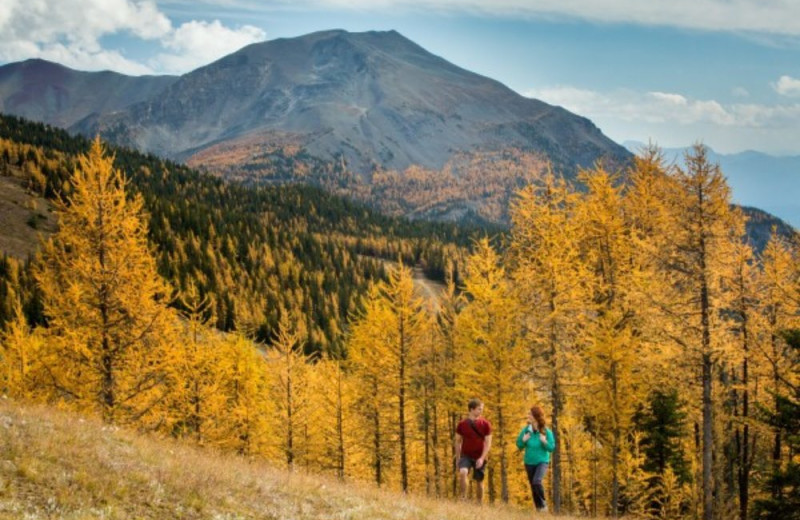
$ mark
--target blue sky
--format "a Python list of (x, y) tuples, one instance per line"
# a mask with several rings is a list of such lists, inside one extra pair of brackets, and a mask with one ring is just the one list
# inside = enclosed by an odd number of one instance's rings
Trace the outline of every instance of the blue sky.
[(522, 94), (562, 106), (591, 119), (614, 140), (652, 141), (665, 147), (685, 146), (700, 140), (720, 152), (729, 153), (750, 149), (776, 154), (800, 154), (800, 0), (340, 0), (169, 0), (4, 0), (0, 6), (0, 64), (39, 56), (82, 70), (110, 69), (130, 74), (184, 73), (253, 42), (335, 28), (354, 31), (395, 29), (431, 51), (460, 66), (499, 80)]

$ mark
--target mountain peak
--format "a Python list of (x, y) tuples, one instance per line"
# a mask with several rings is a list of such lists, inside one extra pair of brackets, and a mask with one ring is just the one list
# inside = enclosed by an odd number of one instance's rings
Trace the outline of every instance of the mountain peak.
[[(261, 149), (269, 149), (275, 142), (292, 142), (310, 156), (323, 161), (344, 162), (348, 170), (367, 176), (375, 169), (404, 170), (412, 165), (439, 170), (456, 154), (497, 151), (514, 148), (548, 157), (557, 167), (567, 172), (589, 165), (602, 156), (626, 161), (630, 154), (607, 138), (590, 122), (563, 109), (519, 95), (501, 83), (462, 68), (424, 49), (395, 30), (356, 32), (334, 29), (291, 38), (283, 38), (252, 44), (168, 83), (157, 95), (132, 96), (132, 102), (117, 101), (85, 109), (84, 117), (97, 113), (71, 128), (90, 135), (100, 132), (121, 144), (182, 160), (222, 143), (258, 142)], [(88, 87), (88, 92), (121, 91), (107, 83), (102, 88)]]

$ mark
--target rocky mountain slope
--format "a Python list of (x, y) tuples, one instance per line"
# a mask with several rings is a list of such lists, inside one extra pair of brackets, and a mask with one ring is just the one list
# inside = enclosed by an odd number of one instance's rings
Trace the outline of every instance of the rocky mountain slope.
[(127, 106), (154, 97), (167, 86), (175, 82), (177, 78), (173, 76), (149, 76), (133, 77), (109, 71), (97, 72), (85, 72), (73, 70), (58, 64), (38, 59), (32, 59), (0, 67), (0, 112), (16, 115), (64, 128), (69, 127), (92, 113), (111, 113)]
[(589, 120), (537, 100), (525, 98), (496, 81), (465, 70), (429, 52), (394, 31), (357, 33), (335, 30), (250, 45), (211, 64), (176, 78), (131, 78), (111, 73), (81, 73), (35, 60), (0, 68), (2, 111), (63, 126), (88, 135), (98, 132), (118, 143), (173, 158), (185, 159), (214, 145), (242, 142), (268, 148), (276, 143), (298, 147), (319, 160), (344, 162), (348, 170), (366, 175), (374, 169), (402, 170), (412, 165), (438, 170), (458, 152), (493, 151), (514, 148), (541, 154), (568, 171), (602, 157), (617, 161), (628, 160), (629, 152), (603, 135)]
[(230, 143), (242, 138), (270, 144), (282, 139), (295, 142), (313, 156), (326, 160), (343, 157), (349, 169), (365, 174), (375, 168), (402, 170), (411, 165), (440, 169), (455, 152), (515, 148), (540, 152), (566, 168), (589, 164), (602, 155), (624, 161), (629, 153), (603, 135), (589, 120), (536, 100), (525, 98), (494, 80), (466, 71), (430, 53), (394, 31), (359, 33), (330, 31), (251, 45), (218, 61), (184, 75), (155, 98), (131, 106), (119, 113), (90, 118), (74, 128), (88, 134), (100, 130), (122, 144), (181, 159), (218, 142)]

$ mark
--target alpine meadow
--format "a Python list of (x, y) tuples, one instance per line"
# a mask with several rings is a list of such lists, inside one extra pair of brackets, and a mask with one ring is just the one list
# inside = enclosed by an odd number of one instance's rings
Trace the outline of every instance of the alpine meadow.
[[(177, 74), (82, 72), (39, 59), (0, 66), (0, 518), (176, 518), (355, 519), (592, 518), (740, 520), (800, 520), (800, 234), (780, 219), (741, 203), (707, 146), (698, 140), (679, 161), (669, 161), (655, 143), (631, 154), (582, 115), (515, 92), (499, 82), (454, 65), (395, 32), (324, 31), (263, 42), (263, 33), (246, 24), (254, 38), (208, 64)], [(166, 7), (164, 2), (133, 2), (139, 14)], [(131, 40), (146, 33), (128, 26)], [(457, 8), (433, 2), (434, 11)]]

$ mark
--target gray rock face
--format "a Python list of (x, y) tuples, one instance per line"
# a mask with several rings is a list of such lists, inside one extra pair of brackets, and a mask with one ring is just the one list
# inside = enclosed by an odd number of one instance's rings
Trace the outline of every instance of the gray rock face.
[(176, 79), (155, 97), (132, 104), (117, 112), (90, 116), (71, 128), (88, 135), (99, 132), (116, 142), (182, 160), (210, 146), (258, 134), (293, 135), (309, 154), (324, 160), (344, 158), (349, 170), (366, 174), (376, 167), (401, 170), (413, 164), (440, 169), (455, 152), (493, 150), (514, 147), (546, 154), (558, 166), (570, 170), (604, 156), (616, 161), (627, 161), (631, 154), (603, 135), (589, 120), (536, 100), (522, 97), (500, 83), (458, 67), (430, 53), (394, 31), (358, 33), (327, 31), (290, 39), (280, 39), (252, 45)]
[(179, 78), (172, 76), (149, 76), (133, 77), (108, 71), (100, 72), (80, 72), (44, 60), (33, 59), (0, 67), (0, 111), (57, 126), (67, 128), (93, 113), (106, 113), (120, 110), (129, 105), (152, 98)]

